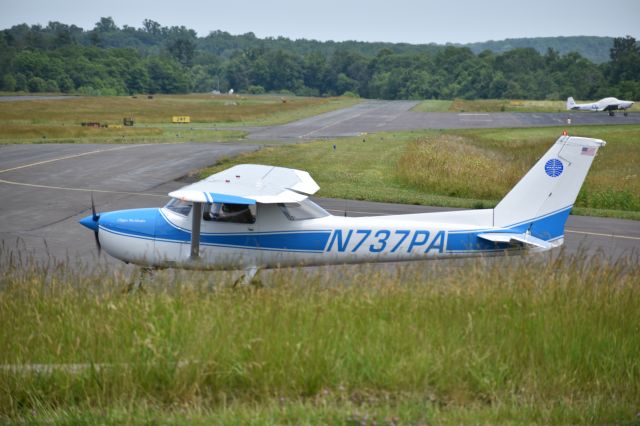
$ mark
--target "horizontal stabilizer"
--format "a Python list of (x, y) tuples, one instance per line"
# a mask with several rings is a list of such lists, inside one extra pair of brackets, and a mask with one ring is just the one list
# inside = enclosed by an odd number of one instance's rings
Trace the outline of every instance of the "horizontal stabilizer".
[(508, 243), (514, 245), (522, 245), (534, 248), (550, 249), (555, 245), (526, 233), (484, 233), (482, 234), (478, 234), (478, 237), (485, 240), (497, 243)]

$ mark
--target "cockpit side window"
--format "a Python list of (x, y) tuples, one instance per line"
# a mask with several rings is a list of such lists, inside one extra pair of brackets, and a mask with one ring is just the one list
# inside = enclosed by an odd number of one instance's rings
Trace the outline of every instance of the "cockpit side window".
[(205, 204), (203, 211), (203, 220), (209, 221), (251, 224), (256, 222), (256, 206), (252, 205), (225, 203), (215, 203), (211, 204)]
[(173, 198), (165, 207), (167, 209), (184, 216), (188, 216), (192, 208), (192, 204), (193, 203)]
[(279, 203), (278, 205), (282, 212), (289, 220), (294, 221), (313, 219), (328, 216), (329, 213), (309, 199), (306, 199), (299, 203)]

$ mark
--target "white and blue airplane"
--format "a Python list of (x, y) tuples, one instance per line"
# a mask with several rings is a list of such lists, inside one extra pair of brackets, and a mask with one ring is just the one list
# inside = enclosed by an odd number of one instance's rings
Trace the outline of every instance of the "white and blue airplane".
[(565, 223), (598, 149), (606, 144), (602, 140), (562, 135), (535, 165), (493, 209), (366, 217), (333, 216), (308, 198), (320, 188), (306, 171), (263, 165), (238, 165), (170, 193), (171, 200), (165, 207), (116, 211), (98, 214), (92, 204), (93, 214), (81, 220), (81, 224), (94, 231), (97, 244), (115, 258), (148, 268), (176, 267), (198, 269), (243, 269), (245, 280), (250, 281), (259, 269), (272, 267), (419, 260), (548, 250), (563, 244)]
[(632, 101), (620, 100), (614, 97), (610, 97), (604, 98), (596, 102), (583, 104), (577, 104), (573, 98), (574, 97), (568, 97), (566, 106), (567, 110), (603, 111), (608, 111), (610, 116), (615, 116), (615, 110), (623, 110), (626, 117), (628, 114), (627, 110), (635, 103)]

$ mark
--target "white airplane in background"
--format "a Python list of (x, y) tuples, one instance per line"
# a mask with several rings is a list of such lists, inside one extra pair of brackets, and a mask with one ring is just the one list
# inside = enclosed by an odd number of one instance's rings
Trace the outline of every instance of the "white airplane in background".
[(627, 109), (631, 108), (634, 102), (630, 101), (619, 100), (614, 97), (607, 97), (593, 103), (581, 104), (577, 104), (572, 97), (568, 97), (566, 106), (567, 110), (603, 111), (608, 111), (610, 116), (615, 116), (615, 110), (624, 110), (624, 116), (628, 115)]
[(148, 268), (176, 267), (198, 269), (243, 269), (245, 281), (249, 282), (259, 269), (273, 267), (434, 259), (527, 251), (544, 251), (562, 245), (564, 235), (564, 225), (598, 149), (606, 144), (602, 140), (562, 135), (556, 142), (494, 209), (488, 209), (354, 218), (331, 215), (308, 198), (320, 188), (306, 171), (263, 165), (238, 165), (170, 193), (171, 200), (165, 207), (117, 211), (97, 214), (92, 200), (92, 214), (79, 222), (94, 231), (97, 244), (113, 257)]

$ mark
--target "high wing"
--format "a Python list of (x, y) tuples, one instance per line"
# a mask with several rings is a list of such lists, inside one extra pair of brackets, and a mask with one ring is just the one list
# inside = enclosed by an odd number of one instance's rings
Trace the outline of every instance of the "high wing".
[(198, 203), (211, 203), (216, 202), (242, 204), (248, 204), (263, 203), (267, 204), (300, 202), (318, 191), (319, 187), (307, 172), (288, 168), (260, 165), (241, 164), (212, 175), (200, 181), (169, 193), (170, 197)]

